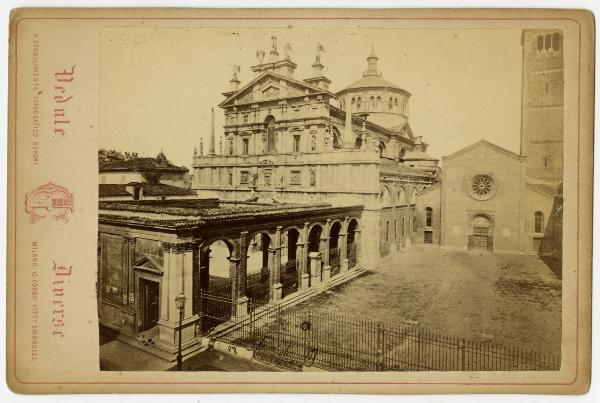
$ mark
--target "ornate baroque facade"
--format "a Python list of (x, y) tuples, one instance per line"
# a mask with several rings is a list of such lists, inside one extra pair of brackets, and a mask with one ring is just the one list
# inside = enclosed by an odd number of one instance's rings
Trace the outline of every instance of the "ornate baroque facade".
[[(366, 250), (363, 262), (368, 267), (374, 267), (380, 255), (408, 240), (414, 240), (414, 209), (416, 193), (436, 181), (437, 161), (424, 153), (428, 145), (414, 136), (408, 122), (409, 92), (383, 78), (378, 68), (378, 59), (373, 49), (367, 59), (368, 64), (362, 78), (337, 93), (330, 92), (331, 79), (324, 76), (321, 59), (322, 45), (317, 48), (312, 77), (302, 80), (294, 77), (295, 64), (287, 51), (280, 58), (276, 38), (272, 38), (272, 47), (266, 59), (263, 51), (257, 52), (258, 64), (250, 68), (257, 76), (241, 88), (237, 75), (239, 68), (235, 68), (230, 91), (223, 93), (225, 99), (220, 105), (226, 119), (222, 135), (217, 142), (213, 114), (207, 154), (202, 143), (193, 160), (194, 178), (192, 188), (202, 192), (213, 191), (223, 200), (254, 200), (270, 203), (291, 203), (328, 202), (334, 205), (364, 205), (363, 231), (372, 244)], [(419, 150), (421, 159), (406, 164), (403, 157)]]

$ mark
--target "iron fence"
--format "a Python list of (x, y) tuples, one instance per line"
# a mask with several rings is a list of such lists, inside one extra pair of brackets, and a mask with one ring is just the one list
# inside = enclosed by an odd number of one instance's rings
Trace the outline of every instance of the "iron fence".
[(547, 371), (560, 369), (560, 355), (498, 345), (490, 342), (475, 341), (453, 336), (442, 335), (415, 327), (384, 324), (362, 319), (324, 312), (316, 312), (302, 305), (291, 308), (283, 305), (264, 301), (249, 304), (248, 314), (224, 330), (216, 332), (213, 327), (211, 336), (227, 343), (253, 350), (255, 358), (289, 370), (300, 371), (305, 367), (313, 367), (330, 371)]

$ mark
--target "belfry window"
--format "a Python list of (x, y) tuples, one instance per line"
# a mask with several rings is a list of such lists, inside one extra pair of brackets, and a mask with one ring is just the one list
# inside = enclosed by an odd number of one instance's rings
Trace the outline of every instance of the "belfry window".
[(552, 45), (554, 51), (558, 51), (561, 50), (562, 44), (562, 38), (560, 34), (558, 33), (553, 34)]

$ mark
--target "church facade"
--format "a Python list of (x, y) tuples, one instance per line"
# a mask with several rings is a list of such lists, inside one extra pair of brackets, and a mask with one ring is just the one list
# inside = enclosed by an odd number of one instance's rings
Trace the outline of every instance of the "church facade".
[(419, 192), (417, 205), (418, 227), (417, 243), (435, 244), (448, 248), (531, 254), (562, 260), (562, 208), (563, 86), (564, 82), (561, 32), (554, 30), (526, 30), (522, 32), (523, 66), (521, 145), (520, 154), (516, 154), (486, 141), (482, 140), (442, 159), (443, 171), (441, 182)]
[[(336, 205), (363, 205), (363, 237), (372, 243), (364, 248), (363, 265), (374, 268), (381, 256), (398, 248), (403, 243), (415, 241), (416, 232), (415, 219), (416, 193), (436, 182), (437, 160), (426, 155), (427, 144), (413, 134), (408, 121), (409, 92), (386, 80), (378, 69), (378, 58), (373, 49), (367, 59), (367, 69), (360, 79), (336, 93), (330, 91), (331, 80), (324, 76), (321, 58), (322, 46), (318, 47), (312, 70), (312, 76), (303, 80), (294, 77), (295, 64), (291, 59), (286, 45), (285, 55), (280, 58), (276, 38), (272, 38), (272, 45), (268, 57), (261, 51), (257, 52), (258, 64), (251, 68), (257, 77), (241, 87), (235, 68), (230, 91), (223, 93), (225, 100), (218, 106), (224, 110), (225, 122), (222, 136), (217, 142), (213, 114), (207, 154), (202, 143), (193, 160), (193, 189), (218, 196), (222, 200), (246, 200), (278, 204), (324, 202)], [(417, 160), (403, 161), (415, 151), (420, 153)]]

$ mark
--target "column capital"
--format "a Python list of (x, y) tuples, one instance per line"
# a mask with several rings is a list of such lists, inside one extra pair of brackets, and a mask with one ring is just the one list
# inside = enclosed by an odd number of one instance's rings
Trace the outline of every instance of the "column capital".
[(137, 238), (136, 237), (128, 236), (124, 236), (123, 238), (125, 242), (135, 245), (137, 240)]
[(167, 249), (172, 253), (183, 253), (183, 252), (186, 248), (186, 243), (180, 242), (179, 243), (175, 242), (161, 242), (164, 249), (167, 250)]

